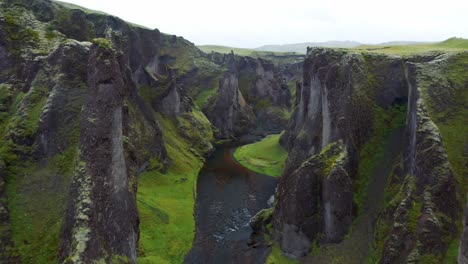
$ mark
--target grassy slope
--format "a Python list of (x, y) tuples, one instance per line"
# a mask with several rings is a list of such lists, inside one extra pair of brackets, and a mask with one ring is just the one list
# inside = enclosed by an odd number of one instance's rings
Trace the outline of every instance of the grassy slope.
[[(71, 179), (74, 158), (76, 153), (76, 148), (74, 143), (62, 153), (50, 158), (46, 167), (41, 167), (29, 160), (17, 161), (18, 157), (13, 154), (18, 149), (27, 152), (33, 151), (26, 147), (22, 147), (2, 138), (0, 150), (0, 158), (4, 160), (9, 164), (8, 171), (9, 176), (7, 184), (8, 202), (12, 232), (12, 237), (15, 243), (16, 249), (24, 263), (52, 263), (56, 262), (60, 240), (60, 234), (62, 226), (62, 216), (65, 211), (68, 191), (67, 187)], [(38, 111), (37, 105), (27, 110), (29, 117), (36, 116)], [(13, 115), (13, 120), (7, 128), (10, 132), (15, 122), (20, 117)], [(28, 123), (28, 129), (22, 130), (26, 133), (33, 133), (27, 130), (32, 129), (33, 125)], [(78, 139), (71, 139), (76, 143)]]
[(244, 166), (253, 171), (275, 177), (281, 176), (284, 166), (285, 160), (287, 156), (287, 152), (279, 145), (279, 140), (280, 134), (275, 135), (271, 135), (258, 142), (247, 145), (237, 148), (233, 155), (235, 159)]
[(403, 55), (403, 56), (421, 53), (436, 52), (456, 52), (466, 50), (468, 50), (468, 40), (460, 38), (451, 38), (444, 41), (438, 43), (430, 44), (403, 45), (396, 45), (392, 46), (388, 45), (365, 45), (354, 48), (351, 50), (369, 52), (383, 53), (391, 55)]
[[(205, 107), (210, 97), (215, 96), (217, 93), (220, 79), (224, 71), (225, 70), (203, 56), (202, 55), (203, 53), (194, 46), (181, 41), (176, 44), (172, 44), (168, 43), (166, 47), (162, 50), (162, 54), (178, 58), (172, 62), (170, 66), (178, 69), (178, 74), (180, 75), (191, 71), (196, 68), (197, 69), (197, 75), (191, 77), (193, 81), (191, 85), (190, 91), (188, 91), (194, 100), (196, 105), (201, 109)], [(169, 37), (166, 37), (166, 41), (169, 41)]]
[(179, 135), (173, 121), (158, 115), (158, 120), (164, 132), (164, 140), (169, 156), (172, 161), (167, 172), (149, 171), (139, 176), (137, 199), (140, 221), (139, 263), (182, 263), (186, 253), (190, 250), (194, 236), (195, 225), (193, 216), (194, 210), (196, 184), (198, 173), (204, 163), (189, 151), (191, 147), (190, 143)]

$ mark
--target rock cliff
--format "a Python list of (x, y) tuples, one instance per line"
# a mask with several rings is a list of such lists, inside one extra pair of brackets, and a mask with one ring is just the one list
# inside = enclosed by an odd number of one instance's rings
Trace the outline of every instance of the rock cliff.
[[(288, 127), (281, 140), (289, 153), (284, 174), (279, 183), (273, 215), (274, 234), (283, 251), (291, 257), (305, 257), (315, 245), (329, 249), (307, 258), (311, 261), (330, 261), (350, 254), (355, 256), (348, 259), (348, 263), (361, 263), (371, 256), (384, 263), (396, 263), (421, 261), (431, 258), (442, 261), (452, 241), (456, 240), (460, 203), (458, 182), (462, 179), (455, 155), (451, 157), (447, 154), (453, 151), (452, 137), (464, 140), (466, 136), (446, 134), (448, 125), (456, 120), (446, 112), (462, 115), (463, 103), (450, 107), (443, 102), (457, 100), (455, 94), (445, 94), (445, 101), (438, 96), (444, 89), (461, 92), (466, 82), (459, 79), (461, 63), (466, 63), (464, 53), (453, 55), (429, 54), (425, 56), (403, 57), (316, 48), (309, 50), (305, 61), (302, 83), (296, 93), (296, 107)], [(350, 247), (358, 249), (361, 243), (366, 252), (362, 254), (351, 253)], [(378, 238), (359, 236), (360, 232), (373, 234)], [(369, 251), (369, 245), (375, 245), (375, 249)], [(342, 253), (332, 253), (334, 247)], [(436, 123), (443, 127), (442, 134)]]
[[(220, 130), (218, 136), (224, 138), (241, 135), (247, 132), (256, 133), (279, 133), (286, 127), (291, 108), (291, 95), (290, 90), (286, 83), (288, 78), (292, 80), (293, 76), (289, 76), (277, 66), (270, 62), (260, 58), (242, 57), (231, 54), (210, 53), (209, 55), (210, 59), (222, 67), (226, 68), (226, 71), (220, 80), (218, 94), (210, 97), (207, 102), (207, 105), (203, 108), (205, 113), (215, 126)], [(300, 70), (290, 71), (294, 74)]]

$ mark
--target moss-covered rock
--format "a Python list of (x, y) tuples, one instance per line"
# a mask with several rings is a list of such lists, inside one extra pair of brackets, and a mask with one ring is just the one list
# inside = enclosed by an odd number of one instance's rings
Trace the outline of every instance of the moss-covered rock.
[[(456, 232), (455, 224), (458, 216), (459, 201), (456, 182), (450, 165), (450, 148), (444, 145), (443, 131), (439, 132), (439, 126), (445, 123), (435, 114), (438, 110), (428, 113), (427, 107), (434, 107), (433, 98), (441, 98), (435, 94), (443, 94), (449, 101), (455, 99), (439, 88), (433, 88), (430, 95), (428, 87), (438, 87), (435, 83), (449, 83), (439, 76), (438, 70), (442, 70), (452, 62), (453, 72), (457, 71), (455, 60), (459, 55), (448, 55), (408, 58), (361, 52), (317, 48), (309, 50), (304, 66), (303, 84), (298, 88), (296, 106), (289, 126), (281, 140), (289, 152), (284, 178), (279, 184), (278, 204), (284, 204), (281, 208), (289, 208), (295, 199), (284, 202), (298, 195), (298, 186), (308, 181), (296, 174), (304, 165), (304, 161), (326, 150), (327, 143), (342, 139), (348, 151), (350, 163), (347, 170), (353, 186), (353, 194), (358, 216), (349, 240), (353, 240), (360, 231), (361, 222), (377, 217), (379, 211), (385, 214), (378, 220), (386, 227), (377, 230), (379, 237), (376, 259), (385, 263), (397, 263), (407, 261), (416, 261), (428, 254), (433, 254), (438, 262), (442, 260)], [(387, 203), (387, 208), (369, 204), (368, 199), (374, 199), (377, 204), (382, 200), (378, 194), (384, 191), (386, 182), (382, 163), (393, 163), (398, 154), (402, 150), (401, 164), (389, 183), (387, 197), (393, 196)], [(284, 227), (295, 213), (286, 214), (275, 211), (275, 228), (279, 228), (280, 237), (291, 231), (285, 231)], [(315, 226), (323, 226), (326, 220), (311, 218), (306, 221)], [(345, 251), (348, 244), (346, 239), (335, 248)], [(315, 173), (320, 164), (313, 164), (308, 173)], [(445, 109), (449, 106), (444, 98), (438, 107)], [(304, 203), (304, 208), (321, 203), (314, 199), (308, 205)], [(308, 239), (322, 239), (316, 233)], [(453, 136), (463, 142), (467, 137)], [(401, 145), (398, 149), (387, 144), (388, 139), (391, 145)], [(398, 186), (414, 186), (402, 188)]]

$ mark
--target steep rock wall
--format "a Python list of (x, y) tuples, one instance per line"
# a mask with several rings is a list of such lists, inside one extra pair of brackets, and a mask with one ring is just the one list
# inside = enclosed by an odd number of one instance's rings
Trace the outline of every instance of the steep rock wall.
[[(452, 226), (456, 223), (458, 211), (457, 184), (448, 162), (447, 151), (443, 144), (437, 127), (426, 112), (424, 99), (420, 98), (418, 87), (414, 83), (419, 74), (414, 69), (413, 64), (423, 64), (433, 60), (435, 56), (405, 59), (383, 55), (350, 52), (317, 48), (309, 51), (304, 66), (303, 80), (296, 93), (296, 107), (286, 132), (281, 139), (282, 144), (288, 149), (289, 153), (284, 174), (278, 186), (276, 206), (273, 215), (275, 235), (283, 251), (291, 256), (299, 257), (307, 255), (313, 243), (324, 244), (341, 242), (345, 237), (357, 216), (367, 215), (376, 222), (379, 210), (387, 215), (387, 223), (391, 228), (379, 239), (385, 241), (385, 247), (378, 247), (381, 261), (385, 263), (400, 263), (404, 261), (415, 261), (429, 254), (442, 258), (456, 232)], [(376, 197), (367, 197), (369, 185), (375, 177), (382, 177), (384, 183), (378, 192), (391, 191), (385, 187), (386, 175), (395, 173), (390, 171), (382, 173), (373, 172), (376, 164), (397, 159), (399, 155), (382, 160), (385, 147), (379, 145), (395, 131), (406, 125), (404, 139), (393, 144), (401, 144), (403, 150), (398, 163), (401, 168), (397, 173), (401, 178), (390, 176), (391, 180), (401, 187), (401, 196), (392, 200), (398, 207), (387, 206), (388, 198), (367, 202)], [(323, 153), (338, 142), (342, 142), (347, 159), (346, 166), (342, 166), (339, 180), (330, 181), (330, 175), (323, 173), (323, 164), (338, 165)], [(357, 218), (356, 228), (367, 217)], [(347, 203), (339, 202), (345, 196)]]

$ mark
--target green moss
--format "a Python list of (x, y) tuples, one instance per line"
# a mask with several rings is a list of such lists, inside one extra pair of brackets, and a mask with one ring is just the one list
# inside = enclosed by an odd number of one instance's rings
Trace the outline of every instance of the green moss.
[(90, 41), (94, 44), (98, 45), (100, 48), (112, 50), (113, 49), (112, 44), (108, 39), (102, 38), (95, 38)]
[(7, 39), (7, 43), (9, 50), (13, 56), (19, 57), (21, 54), (22, 47), (36, 43), (39, 41), (39, 33), (25, 23), (23, 15), (26, 12), (23, 7), (15, 6), (11, 8), (6, 8), (3, 10), (3, 16), (6, 24), (5, 28)]
[(387, 219), (383, 217), (379, 217), (376, 222), (374, 226), (374, 241), (375, 245), (374, 249), (371, 254), (370, 254), (368, 259), (368, 263), (379, 263), (382, 257), (385, 244), (386, 241), (388, 237), (388, 235), (391, 229), (391, 225)]
[(299, 263), (299, 261), (287, 258), (282, 254), (281, 250), (277, 244), (274, 244), (271, 249), (271, 252), (268, 257), (265, 263), (268, 264), (290, 264)]
[(30, 162), (22, 162), (16, 165), (10, 164), (8, 173), (12, 176), (8, 178), (7, 187), (9, 202), (10, 220), (12, 231), (12, 237), (23, 263), (57, 263), (58, 251), (60, 245), (63, 220), (63, 216), (65, 212), (69, 184), (72, 178), (74, 158), (76, 154), (76, 147), (70, 147), (63, 153), (50, 158), (48, 166), (42, 167), (36, 165)]
[(217, 87), (212, 88), (214, 89), (210, 89), (204, 90), (197, 95), (195, 99), (195, 104), (201, 109), (203, 109), (207, 104), (209, 98), (217, 94)]
[(457, 236), (457, 238), (453, 239), (454, 240), (450, 243), (443, 261), (443, 263), (457, 263), (458, 256), (459, 250), (459, 245), (460, 241)]
[(236, 149), (233, 155), (238, 162), (247, 168), (256, 172), (275, 177), (281, 176), (287, 155), (287, 153), (279, 144), (280, 133), (276, 135), (271, 135), (258, 142), (242, 146)]
[(399, 128), (404, 127), (406, 115), (407, 107), (406, 105), (397, 105), (389, 109), (384, 109), (374, 105), (373, 114), (373, 122), (372, 135), (368, 141), (361, 147), (359, 155), (358, 177), (355, 188), (356, 190), (354, 197), (360, 211), (367, 196), (369, 182), (373, 172), (384, 156), (384, 147), (389, 138), (390, 133), (394, 130)]
[(195, 225), (193, 215), (194, 211), (196, 180), (203, 163), (190, 151), (191, 145), (187, 140), (180, 136), (175, 122), (158, 114), (158, 121), (161, 125), (164, 132), (163, 137), (171, 163), (166, 173), (162, 173), (157, 170), (151, 170), (139, 176), (137, 199), (140, 218), (140, 226), (139, 263), (182, 263), (185, 255), (190, 250), (194, 236)]
[(46, 28), (46, 30), (45, 35), (44, 35), (46, 39), (50, 40), (53, 39), (58, 36), (58, 35), (55, 30), (54, 26), (50, 25), (49, 24)]
[(314, 241), (311, 246), (310, 254), (308, 254), (312, 256), (320, 254), (321, 250), (320, 246), (318, 245), (317, 241)]
[[(440, 258), (437, 256), (430, 254), (427, 254), (419, 256), (419, 260), (418, 263), (425, 264), (440, 264), (441, 262)], [(453, 262), (451, 263), (455, 263), (457, 262)]]
[[(463, 53), (450, 58), (445, 66), (439, 66), (435, 73), (433, 69), (424, 69), (427, 74), (427, 79), (420, 81), (422, 96), (427, 104), (431, 118), (437, 126), (442, 136), (443, 143), (446, 148), (450, 164), (456, 178), (461, 183), (466, 183), (465, 179), (468, 174), (468, 168), (466, 165), (468, 162), (468, 158), (464, 153), (464, 147), (467, 143), (468, 127), (468, 108), (467, 104), (468, 100), (468, 88), (467, 90), (468, 80), (466, 73), (466, 69), (468, 66), (468, 53)], [(450, 94), (450, 102), (445, 102), (448, 106), (442, 111), (439, 110), (439, 103), (434, 95), (430, 94), (430, 87), (434, 77), (433, 74), (440, 82), (444, 84), (446, 92)], [(462, 192), (466, 192), (466, 184), (462, 184)]]
[(178, 123), (177, 126), (178, 130), (183, 137), (187, 138), (191, 142), (190, 151), (197, 156), (201, 154), (209, 152), (213, 147), (211, 143), (214, 139), (213, 133), (210, 122), (206, 117), (201, 111), (197, 109), (193, 109), (193, 112), (181, 113), (177, 119)]
[(342, 151), (337, 152), (336, 150), (339, 150), (335, 147), (341, 147), (337, 144), (343, 144), (334, 142), (329, 144), (322, 149), (320, 153), (322, 157), (323, 167), (322, 166), (323, 170), (322, 172), (324, 176), (328, 175), (338, 162), (345, 158), (346, 153), (341, 149)]
[(408, 227), (410, 232), (414, 234), (416, 231), (417, 226), (419, 221), (419, 218), (421, 214), (422, 205), (421, 202), (413, 201), (412, 202), (411, 207), (408, 213)]

